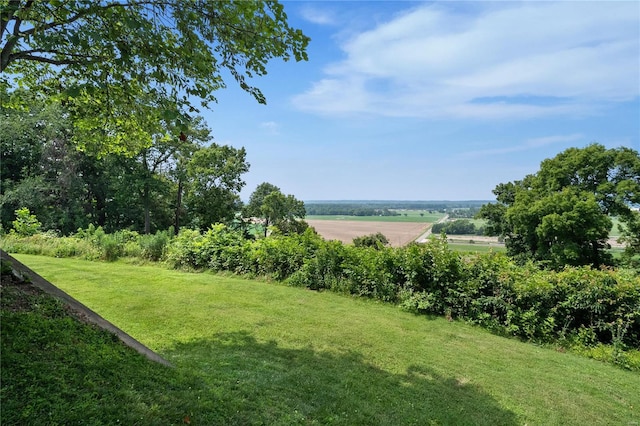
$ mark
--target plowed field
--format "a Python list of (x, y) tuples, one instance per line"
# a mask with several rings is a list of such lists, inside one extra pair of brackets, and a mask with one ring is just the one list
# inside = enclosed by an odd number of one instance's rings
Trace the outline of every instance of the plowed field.
[(380, 231), (389, 241), (391, 246), (397, 247), (402, 246), (416, 239), (433, 224), (427, 223), (387, 222), (361, 221), (335, 220), (307, 220), (308, 224), (316, 229), (317, 232), (324, 238), (328, 240), (339, 240), (345, 243), (351, 243), (354, 238), (365, 235), (374, 234)]

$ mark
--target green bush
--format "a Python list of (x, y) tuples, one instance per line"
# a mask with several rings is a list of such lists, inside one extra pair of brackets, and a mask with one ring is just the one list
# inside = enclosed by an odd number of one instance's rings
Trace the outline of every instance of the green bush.
[(441, 302), (435, 294), (422, 291), (415, 291), (409, 288), (406, 288), (401, 290), (398, 296), (399, 302), (399, 306), (404, 310), (418, 314), (430, 314), (441, 309)]
[(171, 242), (167, 248), (167, 260), (170, 265), (175, 268), (203, 268), (206, 264), (202, 264), (202, 259), (198, 256), (200, 242), (203, 238), (199, 230), (181, 229), (179, 233)]
[(102, 259), (108, 261), (114, 261), (121, 257), (124, 251), (122, 244), (118, 239), (118, 238), (112, 235), (106, 235), (102, 238), (101, 238), (99, 247), (102, 255)]
[(88, 241), (79, 239), (75, 237), (58, 237), (55, 233), (48, 232), (31, 235), (33, 236), (21, 237), (14, 233), (11, 233), (0, 238), (0, 243), (5, 251), (12, 253), (18, 253), (44, 255), (54, 257), (79, 257), (88, 260), (97, 260), (101, 258), (100, 250)]
[(447, 307), (447, 294), (451, 286), (460, 281), (462, 274), (462, 263), (459, 253), (450, 250), (445, 240), (434, 239), (424, 244), (413, 243), (404, 248), (400, 249), (400, 267), (403, 287), (416, 294), (423, 293), (430, 294), (435, 301), (429, 313), (436, 314), (444, 314)]
[(139, 256), (146, 260), (157, 261), (161, 260), (165, 254), (165, 251), (170, 240), (169, 233), (166, 231), (157, 231), (155, 235), (142, 235), (139, 237), (138, 244), (140, 251)]
[(517, 267), (503, 255), (491, 253), (470, 258), (465, 264), (465, 279), (451, 286), (448, 293), (447, 304), (454, 315), (482, 325), (488, 328), (527, 339), (546, 341), (568, 338), (586, 344), (601, 343), (622, 345), (626, 347), (640, 347), (640, 277), (630, 272), (592, 269), (588, 267), (568, 267), (559, 272), (541, 270), (531, 263)]
[(245, 240), (242, 232), (233, 230), (222, 224), (218, 224), (212, 226), (204, 235), (200, 247), (200, 255), (203, 259), (207, 259), (207, 267), (215, 271), (228, 271), (240, 273), (245, 271), (245, 260), (249, 242)]
[(39, 232), (42, 226), (42, 225), (38, 220), (35, 215), (31, 214), (29, 209), (25, 207), (15, 210), (16, 219), (12, 223), (14, 231), (20, 236), (30, 236), (35, 234)]
[(284, 280), (290, 277), (303, 266), (305, 259), (313, 257), (322, 240), (317, 234), (310, 229), (306, 229), (302, 234), (294, 234), (286, 236), (282, 235), (273, 236), (257, 240), (251, 244), (248, 263), (251, 269), (255, 274), (260, 275), (269, 276), (276, 280)]
[(320, 241), (314, 256), (305, 258), (302, 266), (298, 271), (294, 272), (288, 281), (289, 285), (304, 287), (314, 290), (331, 289), (335, 291), (340, 291), (343, 281), (345, 277), (343, 268), (343, 264), (347, 255), (347, 249), (340, 241)]
[(574, 333), (582, 328), (594, 330), (599, 342), (640, 348), (640, 276), (611, 270), (595, 270), (588, 267), (568, 268), (558, 273), (556, 287), (566, 289), (566, 295), (558, 302), (555, 310), (556, 320), (564, 322), (563, 327)]
[(395, 249), (362, 247), (349, 249), (343, 265), (345, 279), (340, 290), (355, 295), (368, 297), (390, 302), (395, 302), (400, 288), (399, 260)]
[(388, 239), (382, 233), (378, 232), (378, 233), (362, 236), (353, 239), (353, 244), (357, 247), (370, 247), (380, 249), (388, 245), (389, 243)]

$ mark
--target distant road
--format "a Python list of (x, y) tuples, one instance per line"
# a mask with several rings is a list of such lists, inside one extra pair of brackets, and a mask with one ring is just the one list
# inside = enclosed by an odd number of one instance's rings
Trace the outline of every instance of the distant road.
[(444, 222), (449, 219), (449, 215), (447, 214), (441, 218), (433, 224), (430, 225), (427, 230), (423, 233), (417, 238), (416, 238), (415, 242), (420, 243), (425, 243), (430, 235), (432, 235), (432, 226), (435, 224)]

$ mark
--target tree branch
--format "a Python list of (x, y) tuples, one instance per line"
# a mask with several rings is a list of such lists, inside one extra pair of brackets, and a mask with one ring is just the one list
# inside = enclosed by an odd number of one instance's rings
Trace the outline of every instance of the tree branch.
[[(79, 54), (64, 52), (57, 50), (32, 49), (34, 50), (21, 51), (10, 55), (9, 59), (9, 63), (18, 60), (31, 60), (31, 61), (47, 63), (55, 65), (68, 65), (84, 63), (86, 64), (90, 63), (94, 63), (98, 61), (105, 61), (111, 58), (95, 56), (84, 54)], [(40, 54), (48, 54), (59, 55), (63, 58), (56, 59), (39, 55)]]
[[(7, 38), (6, 44), (2, 47), (2, 51), (0, 53), (0, 72), (3, 72), (11, 61), (11, 53), (18, 42), (20, 38), (20, 27), (22, 22), (22, 18), (14, 18), (15, 12), (20, 9), (20, 0), (11, 0), (7, 8), (8, 10), (6, 16), (2, 16), (1, 22), (2, 30), (0, 33), (0, 38), (4, 33), (10, 20), (14, 19), (14, 20), (13, 34)], [(28, 10), (33, 6), (33, 0), (28, 0), (23, 8), (24, 12)]]
[(12, 20), (15, 13), (19, 8), (20, 0), (10, 0), (7, 6), (4, 7), (0, 12), (0, 38), (4, 33), (10, 20)]
[(20, 39), (38, 32), (50, 30), (64, 25), (68, 25), (94, 13), (112, 8), (127, 8), (139, 6), (167, 6), (172, 4), (172, 1), (149, 0), (133, 1), (124, 3), (118, 2), (114, 2), (103, 5), (98, 3), (78, 12), (67, 19), (59, 21), (54, 21), (44, 25), (40, 26), (35, 25), (31, 28), (25, 31), (20, 31), (20, 26), (22, 22), (22, 18), (15, 18), (15, 11), (21, 9), (25, 12), (33, 6), (35, 0), (28, 0), (23, 7), (19, 6), (21, 0), (10, 0), (9, 6), (6, 8), (7, 12), (2, 14), (2, 30), (5, 30), (10, 20), (14, 20), (13, 36), (9, 37), (0, 54), (0, 72), (3, 72), (12, 61), (19, 59), (33, 60), (57, 65), (74, 64), (78, 62), (63, 60), (54, 60), (49, 58), (37, 57), (29, 54), (25, 55), (11, 53)]
[(66, 65), (79, 64), (84, 62), (79, 60), (63, 59), (56, 59), (39, 56), (27, 54), (19, 53), (20, 54), (10, 55), (10, 59), (9, 62), (16, 59), (22, 59), (29, 60), (46, 63), (54, 65)]
[(86, 9), (63, 21), (53, 22), (40, 27), (35, 27), (23, 32), (22, 35), (31, 35), (37, 31), (45, 31), (56, 27), (62, 25), (70, 24), (94, 12), (99, 10), (101, 11), (113, 8), (120, 7), (125, 9), (131, 7), (149, 5), (153, 6), (162, 5), (170, 5), (170, 2), (150, 0), (122, 3), (115, 2), (104, 5), (93, 5)]

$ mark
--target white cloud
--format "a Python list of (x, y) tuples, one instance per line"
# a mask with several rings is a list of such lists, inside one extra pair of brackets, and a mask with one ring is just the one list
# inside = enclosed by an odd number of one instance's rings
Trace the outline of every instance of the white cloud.
[(347, 113), (438, 118), (527, 118), (554, 115), (591, 114), (607, 103), (632, 100), (640, 94), (640, 7), (637, 2), (481, 3), (484, 8), (476, 11), (462, 10), (464, 3), (453, 2), (427, 5), (412, 9), (370, 30), (353, 36), (342, 45), (346, 58), (326, 67), (324, 79), (314, 83), (309, 90), (294, 97), (292, 102), (300, 109), (328, 115)]
[(467, 151), (460, 155), (466, 157), (477, 157), (498, 155), (526, 151), (543, 147), (548, 145), (559, 144), (563, 144), (571, 142), (575, 142), (584, 139), (584, 135), (577, 133), (566, 135), (555, 135), (528, 139), (518, 145), (513, 145), (508, 147), (471, 151)]
[(306, 5), (300, 9), (300, 13), (304, 19), (315, 24), (322, 25), (336, 25), (336, 18), (334, 14), (330, 11), (326, 9), (317, 8), (310, 5)]
[(279, 133), (279, 124), (273, 121), (266, 121), (268, 122), (264, 122), (260, 123), (260, 127), (266, 131), (270, 134), (274, 135), (278, 135)]

